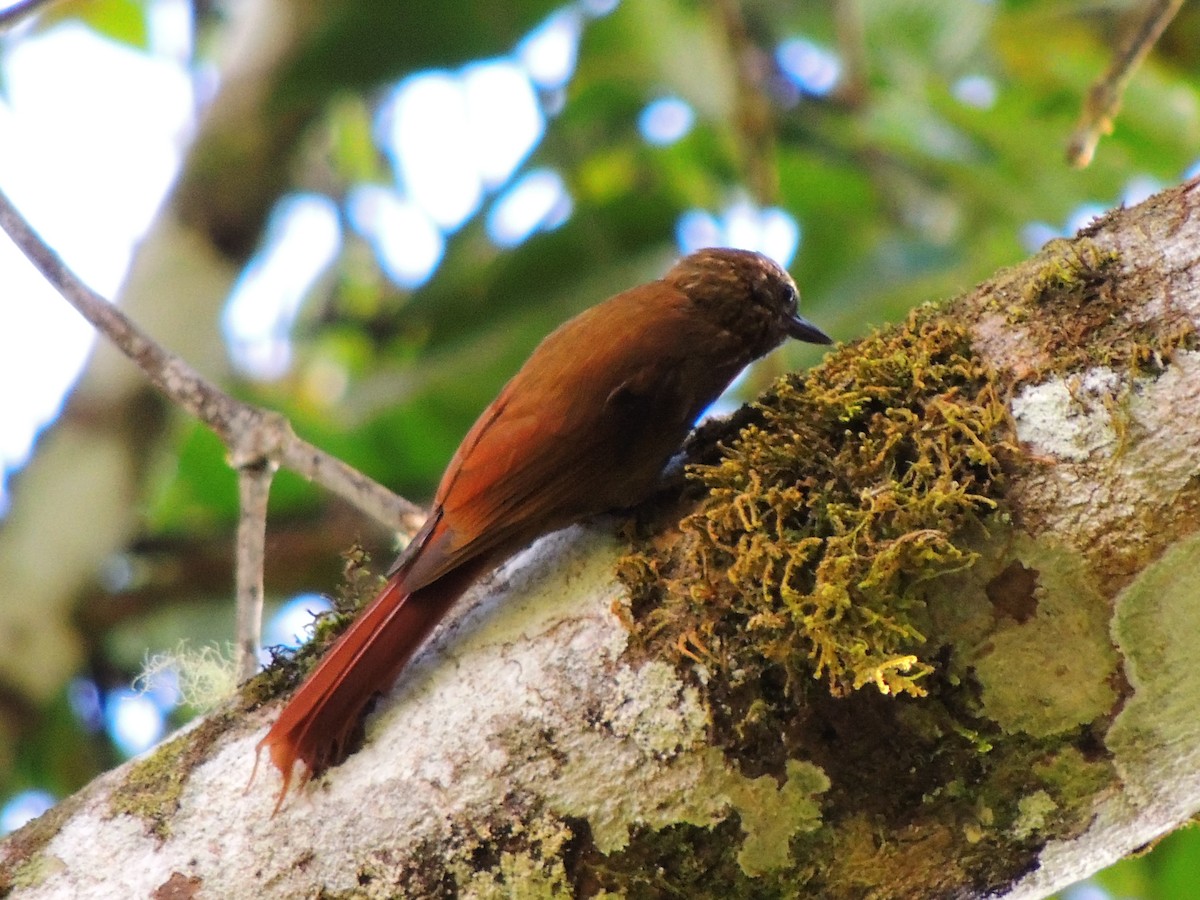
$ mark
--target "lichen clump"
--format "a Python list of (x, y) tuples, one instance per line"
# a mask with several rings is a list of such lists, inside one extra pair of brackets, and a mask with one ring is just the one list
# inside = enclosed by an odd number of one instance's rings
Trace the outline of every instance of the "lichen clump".
[(756, 404), (757, 420), (743, 427), (714, 463), (689, 466), (689, 476), (702, 482), (708, 493), (700, 509), (682, 520), (682, 550), (669, 562), (643, 553), (641, 569), (665, 574), (666, 593), (641, 623), (642, 635), (664, 636), (684, 653), (737, 678), (777, 664), (793, 686), (799, 677), (821, 678), (836, 696), (871, 685), (888, 694), (923, 695), (922, 679), (933, 670), (930, 661), (922, 658), (921, 586), (941, 575), (970, 566), (975, 558), (962, 539), (968, 527), (996, 510), (1002, 487), (1002, 456), (1013, 446), (1007, 414), (985, 366), (973, 356), (966, 331), (924, 309), (915, 311), (904, 325), (884, 330), (836, 353), (812, 371), (783, 378)]

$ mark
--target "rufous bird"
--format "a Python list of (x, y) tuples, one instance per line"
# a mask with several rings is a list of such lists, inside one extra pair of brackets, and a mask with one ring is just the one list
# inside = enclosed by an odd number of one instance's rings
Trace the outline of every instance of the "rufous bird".
[(387, 583), (295, 692), (256, 750), (266, 750), (284, 780), (277, 807), (288, 791), (297, 761), (303, 765), (301, 784), (348, 756), (350, 738), (373, 697), (388, 689), (451, 606), (473, 582), (538, 537), (599, 513), (631, 507), (651, 494), (665, 466), (697, 419), (747, 365), (790, 338), (817, 344), (832, 343), (827, 335), (797, 314), (798, 292), (788, 272), (762, 254), (734, 249), (704, 249), (682, 258), (661, 279), (627, 290), (577, 315), (547, 336), (470, 429), (442, 477), (428, 519), (390, 569)]

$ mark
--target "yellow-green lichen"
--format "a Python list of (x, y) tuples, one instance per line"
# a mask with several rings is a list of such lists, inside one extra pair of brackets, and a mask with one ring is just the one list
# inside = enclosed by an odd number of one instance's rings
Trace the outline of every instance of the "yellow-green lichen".
[(226, 731), (233, 720), (233, 713), (211, 715), (195, 727), (164, 743), (144, 757), (131, 764), (123, 783), (112, 792), (109, 804), (110, 815), (124, 814), (138, 817), (144, 821), (146, 832), (164, 840), (171, 834), (171, 821), (180, 804), (180, 797), (193, 769), (207, 758), (217, 738)]
[(1019, 535), (1013, 537), (1008, 552), (1032, 578), (1028, 614), (1001, 619), (981, 644), (966, 654), (963, 663), (972, 668), (982, 688), (981, 714), (991, 718), (1008, 732), (1021, 731), (1041, 738), (1069, 731), (1108, 715), (1119, 699), (1113, 683), (1119, 660), (1109, 638), (1110, 605), (1092, 578), (1082, 554), (1060, 545)]
[(1058, 811), (1058, 805), (1048, 793), (1042, 789), (1018, 800), (1018, 815), (1012, 826), (1012, 831), (1017, 840), (1024, 840), (1046, 828), (1051, 816)]
[(641, 624), (641, 636), (659, 638), (732, 677), (778, 665), (790, 684), (816, 677), (839, 696), (870, 685), (887, 694), (923, 695), (922, 680), (933, 668), (923, 657), (922, 584), (973, 563), (974, 556), (958, 538), (961, 531), (995, 510), (1002, 487), (1001, 457), (1010, 447), (1009, 421), (986, 368), (973, 356), (967, 331), (923, 308), (901, 326), (883, 330), (835, 354), (814, 370), (783, 379), (755, 406), (759, 420), (744, 426), (715, 462), (689, 468), (709, 492), (699, 511), (683, 519), (684, 549), (676, 560), (662, 560), (645, 551), (640, 572), (665, 572), (669, 590)]
[[(689, 897), (800, 896), (799, 888), (806, 879), (806, 866), (797, 864), (796, 846), (816, 833), (822, 825), (821, 800), (830, 783), (824, 772), (810, 762), (788, 761), (782, 779), (767, 775), (751, 778), (740, 773), (718, 749), (708, 749), (696, 754), (684, 754), (668, 762), (646, 764), (659, 767), (660, 778), (652, 772), (647, 780), (658, 785), (675, 782), (671, 769), (686, 766), (687, 790), (654, 804), (634, 802), (615, 823), (607, 804), (591, 800), (591, 809), (578, 809), (562, 817), (574, 831), (575, 838), (564, 848), (566, 872), (571, 885), (588, 884), (624, 897), (685, 896)], [(613, 794), (613, 802), (627, 803), (629, 794), (639, 791), (635, 782), (611, 780), (623, 786)]]
[(737, 857), (742, 870), (751, 877), (783, 869), (791, 864), (790, 841), (795, 834), (816, 830), (821, 824), (821, 811), (817, 797), (829, 789), (830, 784), (826, 774), (810, 763), (790, 759), (786, 765), (787, 779), (781, 787), (770, 775), (728, 786), (728, 790), (740, 815), (745, 838)]
[[(36, 887), (53, 876), (65, 871), (67, 867), (63, 860), (56, 856), (46, 855), (37, 855), (28, 860), (22, 865), (14, 870), (7, 888), (14, 889)], [(2, 890), (0, 896), (7, 895), (8, 891)]]
[(737, 815), (733, 815), (711, 826), (682, 823), (659, 829), (635, 828), (627, 845), (620, 851), (604, 855), (588, 850), (581, 854), (576, 869), (576, 884), (596, 885), (613, 895), (636, 900), (651, 900), (662, 897), (685, 897), (697, 900), (732, 900), (738, 898), (792, 898), (820, 896), (804, 889), (810, 877), (809, 867), (792, 864), (752, 878), (737, 860), (744, 841)]
[(574, 835), (570, 827), (553, 817), (543, 815), (524, 825), (516, 825), (504, 834), (504, 848), (497, 851), (491, 864), (481, 869), (471, 858), (479, 858), (480, 845), (453, 860), (448, 867), (459, 888), (457, 895), (468, 900), (497, 900), (516, 896), (533, 899), (569, 896), (573, 892), (563, 863), (564, 851)]
[(1125, 671), (1133, 690), (1105, 738), (1131, 791), (1145, 791), (1160, 771), (1195, 771), (1200, 765), (1200, 720), (1195, 713), (1200, 704), (1200, 683), (1195, 676), (1197, 656), (1194, 636), (1200, 631), (1200, 570), (1195, 563), (1200, 556), (1200, 532), (1183, 537), (1140, 573), (1117, 598), (1112, 634), (1125, 659)]
[[(573, 896), (577, 875), (573, 870), (586, 846), (587, 828), (545, 812), (540, 805), (532, 804), (527, 796), (511, 794), (498, 799), (494, 813), (481, 809), (449, 823), (449, 834), (418, 843), (417, 847), (403, 853), (390, 846), (380, 848), (355, 872), (356, 887), (344, 892), (321, 892), (328, 900), (375, 897), (416, 897), (450, 896), (483, 900), (505, 897), (544, 898)], [(606, 897), (604, 891), (589, 891), (587, 896)]]

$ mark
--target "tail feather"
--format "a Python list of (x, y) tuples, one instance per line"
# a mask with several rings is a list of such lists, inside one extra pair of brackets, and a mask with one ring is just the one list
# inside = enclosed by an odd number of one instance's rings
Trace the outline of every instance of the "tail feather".
[(256, 748), (256, 756), (266, 749), (271, 763), (280, 771), (283, 783), (276, 807), (277, 811), (289, 790), (297, 761), (303, 764), (299, 785), (344, 760), (350, 751), (349, 741), (372, 697), (388, 688), (449, 609), (477, 576), (480, 565), (468, 563), (410, 594), (404, 588), (404, 571), (397, 572), (329, 651), (288, 702), (275, 722)]

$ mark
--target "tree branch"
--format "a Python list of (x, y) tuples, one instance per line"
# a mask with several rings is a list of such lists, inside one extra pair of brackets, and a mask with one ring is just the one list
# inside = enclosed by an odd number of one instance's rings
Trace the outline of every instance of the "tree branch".
[(17, 24), (26, 18), (38, 12), (44, 7), (49, 5), (55, 0), (17, 0), (19, 1), (0, 11), (0, 32)]
[(263, 463), (257, 466), (243, 466), (238, 469), (239, 499), (240, 513), (237, 544), (236, 636), (237, 674), (239, 683), (247, 680), (258, 672), (264, 590), (265, 543), (267, 508), (270, 486), (276, 470), (272, 463)]
[(219, 389), (182, 360), (161, 347), (116, 307), (86, 286), (28, 224), (4, 193), (0, 190), (0, 224), (26, 256), (70, 304), (128, 357), (165, 396), (213, 429), (227, 447), (230, 465), (238, 470), (240, 505), (236, 576), (236, 640), (239, 678), (244, 681), (257, 671), (261, 629), (265, 533), (269, 485), (278, 466), (283, 465), (335, 493), (390, 529), (415, 528), (424, 515), (420, 507), (398, 496), (329, 454), (298, 438), (282, 415), (244, 404)]
[(0, 224), (26, 256), (70, 304), (128, 357), (164, 395), (212, 429), (228, 448), (230, 464), (237, 469), (260, 467), (266, 463), (286, 466), (341, 497), (392, 530), (425, 516), (421, 507), (398, 496), (322, 450), (297, 437), (282, 415), (238, 401), (211, 383), (182, 360), (162, 348), (116, 307), (84, 284), (26, 222), (4, 192), (0, 190)]
[(1082, 168), (1090, 164), (1101, 136), (1112, 133), (1113, 122), (1119, 110), (1125, 90), (1134, 73), (1180, 8), (1184, 0), (1150, 0), (1135, 28), (1124, 43), (1116, 52), (1108, 70), (1092, 86), (1085, 100), (1079, 121), (1069, 140), (1066, 153), (1068, 162), (1075, 167)]
[[(339, 892), (412, 897), (479, 893), (719, 897), (744, 894), (815, 898), (1044, 897), (1187, 821), (1200, 806), (1200, 662), (1193, 645), (1200, 622), (1200, 420), (1193, 413), (1200, 380), (1200, 185), (1193, 182), (1111, 215), (935, 311), (925, 310), (905, 340), (966, 335), (955, 351), (929, 358), (951, 385), (935, 394), (884, 333), (838, 349), (805, 380), (810, 398), (831, 372), (852, 423), (851, 449), (888, 443), (890, 425), (927, 413), (938, 423), (934, 449), (968, 473), (991, 465), (977, 424), (959, 417), (963, 359), (990, 372), (985, 392), (1013, 433), (999, 509), (965, 532), (973, 560), (918, 583), (903, 609), (926, 616), (912, 650), (931, 665), (924, 696), (887, 697), (871, 685), (836, 696), (811, 677), (786, 677), (779, 661), (804, 654), (805, 628), (782, 640), (783, 610), (737, 624), (737, 608), (705, 633), (700, 621), (730, 587), (733, 568), (657, 569), (621, 552), (606, 523), (550, 535), (471, 592), (367, 723), (364, 747), (272, 816), (274, 772), (245, 792), (257, 740), (275, 708), (257, 710), (264, 682), (154, 752), (109, 774), (0, 844), (0, 884), (21, 900), (112, 893), (139, 897), (184, 881), (216, 896), (296, 897)], [(778, 431), (776, 447), (791, 447), (799, 475), (786, 483), (758, 485), (769, 502), (804, 493), (813, 509), (828, 509), (836, 487), (815, 478), (820, 455), (771, 413), (708, 437), (734, 450), (744, 435)], [(750, 485), (735, 499), (747, 551), (795, 539), (788, 523), (758, 512)], [(662, 518), (649, 546), (674, 549), (712, 538), (714, 499), (701, 497), (702, 525), (680, 531), (677, 513)], [(922, 558), (945, 531), (939, 497), (899, 549)], [(909, 383), (912, 404), (869, 414), (880, 383), (863, 372)], [(691, 614), (659, 605), (647, 586), (662, 582), (699, 601)], [(887, 509), (903, 491), (886, 473), (879, 490), (859, 495), (863, 507)], [(628, 600), (613, 576), (618, 564), (638, 593)], [(768, 564), (744, 605), (771, 588)], [(796, 569), (788, 585), (794, 593), (812, 576)], [(901, 446), (914, 470), (932, 462)], [(630, 636), (629, 619), (656, 624)], [(851, 427), (834, 417), (838, 439)]]

